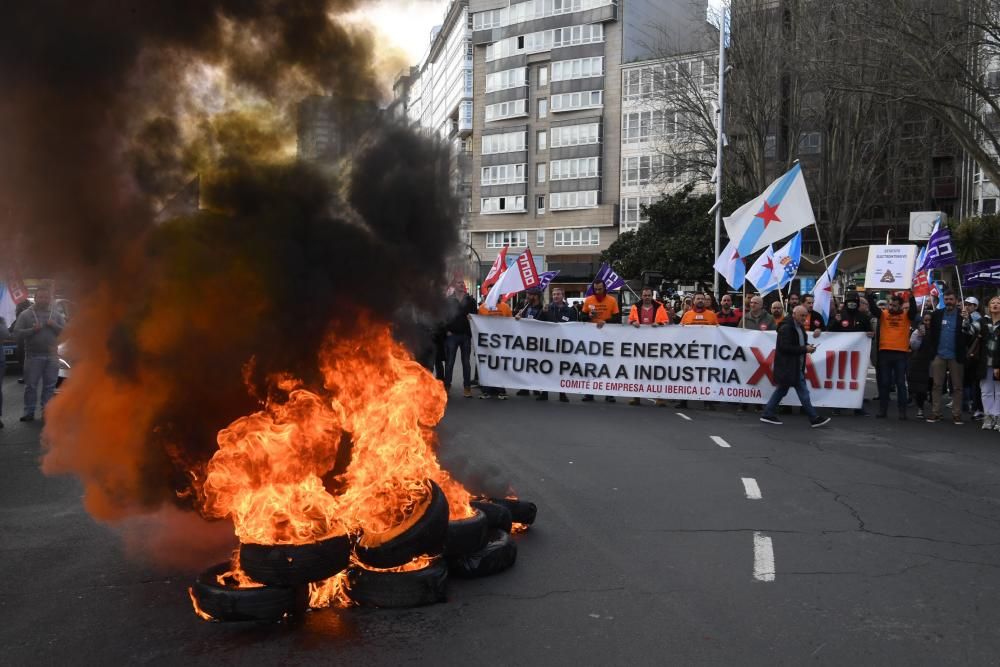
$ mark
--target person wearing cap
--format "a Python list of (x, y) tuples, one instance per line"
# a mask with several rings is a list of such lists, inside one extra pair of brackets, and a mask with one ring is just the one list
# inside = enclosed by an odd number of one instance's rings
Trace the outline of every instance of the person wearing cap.
[[(974, 420), (982, 419), (983, 413), (983, 406), (980, 382), (982, 375), (980, 371), (981, 341), (976, 335), (970, 343), (969, 349), (965, 360), (963, 396), (963, 409), (971, 413)], [(982, 316), (979, 311), (979, 302), (976, 297), (970, 295), (964, 299), (964, 308), (975, 334), (977, 323), (981, 320)]]

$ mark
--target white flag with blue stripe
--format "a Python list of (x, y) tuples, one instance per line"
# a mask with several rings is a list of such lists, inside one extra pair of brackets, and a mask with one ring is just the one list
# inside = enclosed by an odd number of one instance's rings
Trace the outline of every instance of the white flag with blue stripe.
[(796, 164), (793, 168), (772, 183), (762, 195), (742, 206), (724, 220), (728, 237), (736, 241), (736, 249), (743, 258), (789, 236), (806, 227), (816, 223), (800, 165)]

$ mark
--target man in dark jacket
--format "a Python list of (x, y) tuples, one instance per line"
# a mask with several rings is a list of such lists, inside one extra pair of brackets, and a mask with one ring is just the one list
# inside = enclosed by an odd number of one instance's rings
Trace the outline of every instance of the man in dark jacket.
[(967, 313), (957, 306), (957, 301), (953, 290), (947, 289), (943, 295), (945, 308), (934, 312), (931, 319), (931, 326), (923, 345), (928, 345), (933, 358), (931, 362), (931, 372), (933, 380), (932, 395), (932, 413), (925, 419), (929, 423), (941, 422), (942, 404), (942, 393), (946, 374), (950, 376), (951, 382), (953, 423), (959, 425), (963, 423), (961, 418), (963, 381), (968, 339), (972, 336), (971, 322)]
[(790, 389), (795, 388), (803, 410), (808, 417), (813, 428), (822, 426), (830, 422), (830, 417), (819, 417), (811, 403), (808, 387), (804, 375), (807, 354), (814, 352), (816, 347), (808, 343), (805, 325), (810, 313), (804, 306), (795, 306), (791, 318), (785, 320), (778, 329), (774, 365), (774, 378), (777, 386), (766, 406), (759, 421), (778, 425), (782, 424), (776, 413), (778, 406)]
[(450, 390), (457, 352), (461, 350), (461, 358), (463, 377), (463, 395), (467, 398), (472, 398), (471, 383), (471, 364), (470, 360), (471, 344), (471, 328), (468, 316), (477, 312), (476, 303), (468, 293), (463, 283), (457, 283), (450, 289), (446, 308), (445, 341), (446, 360), (443, 380), (446, 390)]
[[(555, 286), (552, 290), (552, 300), (548, 305), (544, 307), (541, 314), (537, 319), (543, 321), (558, 323), (577, 322), (579, 318), (579, 311), (575, 308), (565, 302), (563, 289)], [(548, 392), (541, 392), (536, 400), (544, 401), (548, 400)], [(562, 403), (570, 401), (566, 393), (559, 393), (559, 399)]]
[[(858, 332), (865, 333), (872, 338), (874, 334), (870, 311), (865, 308), (862, 302), (865, 301), (856, 290), (849, 289), (845, 296), (843, 306), (840, 311), (831, 317), (828, 329), (832, 331), (843, 332)], [(854, 414), (858, 416), (869, 416), (863, 407), (855, 410)], [(839, 415), (841, 410), (835, 409), (834, 414)]]

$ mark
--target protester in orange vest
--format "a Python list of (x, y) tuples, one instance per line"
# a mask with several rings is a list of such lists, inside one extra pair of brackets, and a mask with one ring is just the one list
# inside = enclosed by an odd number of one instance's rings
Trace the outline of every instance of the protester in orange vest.
[(780, 300), (779, 301), (775, 301), (771, 304), (770, 309), (771, 314), (775, 322), (775, 328), (780, 326), (785, 317), (785, 312)]
[[(499, 301), (496, 305), (496, 309), (490, 310), (484, 300), (478, 310), (478, 314), (483, 316), (506, 317), (513, 317), (511, 307), (504, 301)], [(495, 396), (500, 400), (506, 400), (507, 397), (505, 388), (481, 386), (481, 390), (480, 399), (489, 399)]]
[(899, 419), (907, 420), (906, 410), (908, 401), (906, 381), (908, 360), (910, 349), (910, 334), (919, 317), (915, 301), (910, 302), (909, 312), (903, 308), (902, 297), (896, 293), (889, 296), (887, 308), (879, 309), (877, 328), (877, 360), (878, 371), (880, 408), (876, 418), (886, 418), (891, 387), (895, 386), (898, 404)]
[[(681, 326), (718, 326), (717, 314), (705, 307), (705, 296), (696, 292), (693, 299), (693, 308), (685, 313), (681, 320)], [(675, 403), (675, 408), (687, 408), (687, 400), (681, 400)], [(716, 410), (715, 402), (707, 401), (704, 403), (709, 410)]]
[[(641, 303), (632, 305), (628, 320), (631, 325), (638, 328), (642, 325), (649, 325), (655, 327), (671, 324), (665, 307), (660, 303), (653, 300), (653, 290), (647, 287), (641, 290)], [(629, 401), (629, 405), (638, 406), (641, 402), (639, 397), (634, 397)], [(666, 403), (661, 399), (657, 399), (655, 404), (659, 407), (665, 407)]]
[[(581, 320), (595, 323), (600, 330), (608, 321), (620, 321), (620, 309), (616, 299), (607, 294), (605, 281), (597, 279), (592, 283), (593, 294), (585, 298), (581, 315)], [(593, 395), (589, 394), (583, 397), (582, 401), (588, 402), (594, 400)], [(605, 396), (605, 402), (614, 403), (616, 399), (612, 396)]]

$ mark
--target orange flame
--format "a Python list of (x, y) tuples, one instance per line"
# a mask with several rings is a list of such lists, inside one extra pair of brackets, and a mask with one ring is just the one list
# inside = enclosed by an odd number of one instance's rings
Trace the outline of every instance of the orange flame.
[[(468, 491), (441, 468), (433, 450), (436, 443), (433, 428), (443, 416), (447, 398), (442, 386), (392, 337), (388, 324), (364, 321), (359, 337), (329, 338), (319, 356), (326, 396), (303, 389), (293, 377), (276, 378), (289, 393), (286, 403), (268, 402), (264, 410), (236, 420), (217, 435), (218, 450), (209, 463), (201, 490), (203, 512), (209, 517), (231, 517), (241, 543), (308, 544), (347, 532), (367, 535), (373, 545), (392, 537), (421, 515), (428, 500), (428, 480), (436, 481), (446, 495), (452, 519), (474, 516)], [(344, 441), (349, 439), (350, 461), (335, 480), (328, 479)], [(334, 585), (328, 581), (317, 587), (316, 595), (332, 601), (337, 591), (320, 593)]]
[(214, 621), (215, 619), (210, 615), (202, 610), (193, 592), (193, 588), (189, 586), (188, 591), (195, 613), (201, 618), (208, 621)]
[(345, 608), (353, 604), (348, 595), (348, 586), (347, 571), (345, 569), (331, 578), (318, 582), (308, 584), (309, 601), (309, 608), (317, 609), (331, 606)]

